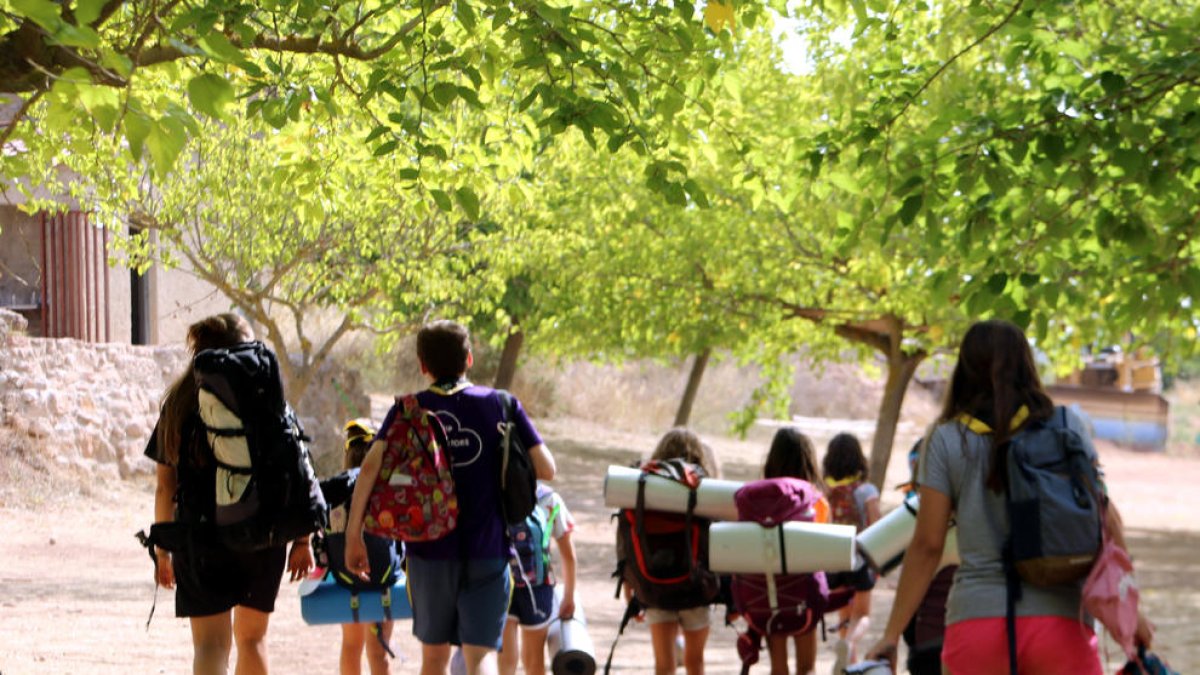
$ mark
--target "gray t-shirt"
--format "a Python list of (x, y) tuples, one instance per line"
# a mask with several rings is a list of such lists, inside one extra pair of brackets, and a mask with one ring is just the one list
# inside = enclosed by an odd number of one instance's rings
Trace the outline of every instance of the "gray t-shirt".
[[(955, 575), (947, 606), (947, 624), (978, 618), (1004, 617), (1006, 612), (1006, 588), (1001, 549), (1009, 531), (1003, 493), (992, 492), (986, 485), (991, 445), (989, 435), (978, 435), (957, 422), (946, 422), (936, 427), (922, 456), (918, 474), (919, 484), (950, 496), (957, 523), (959, 552), (962, 562)], [(1081, 616), (1081, 583), (1045, 589), (1022, 583), (1022, 597), (1016, 606), (1017, 616), (1061, 616), (1079, 620)], [(1095, 460), (1096, 454), (1084, 423), (1068, 409), (1066, 425), (1082, 434), (1088, 454)]]

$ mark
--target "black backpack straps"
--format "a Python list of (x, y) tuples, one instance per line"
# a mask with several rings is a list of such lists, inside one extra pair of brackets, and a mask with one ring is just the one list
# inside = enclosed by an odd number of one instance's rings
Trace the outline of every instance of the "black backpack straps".
[[(384, 651), (390, 658), (395, 659), (396, 657), (384, 635), (382, 623), (376, 622), (372, 624), (370, 629), (372, 633), (376, 638)], [(389, 613), (388, 619), (390, 622), (391, 618)]]
[(155, 551), (155, 546), (154, 529), (152, 525), (151, 532), (148, 536), (143, 529), (139, 531), (134, 536), (139, 540), (140, 544), (146, 548), (153, 563), (155, 576), (154, 575), (155, 582), (152, 599), (152, 604), (146, 624), (146, 630), (148, 631), (156, 608), (157, 596), (159, 586), (158, 579), (158, 561)]
[(609, 675), (615, 650), (619, 640), (630, 621), (639, 615), (642, 611), (642, 607), (636, 596), (632, 597), (627, 605), (626, 610), (620, 622), (617, 634), (611, 646), (604, 668), (604, 674)]
[(1012, 499), (1008, 481), (1005, 481), (1005, 507), (1008, 517), (1010, 533), (1006, 542), (1002, 548), (1002, 558), (1006, 584), (1006, 613), (1005, 617), (1008, 646), (1008, 655), (1011, 675), (1018, 675), (1017, 666), (1016, 604), (1022, 596), (1021, 580), (1016, 568), (1012, 529)]
[(783, 522), (775, 526), (778, 534), (778, 541), (782, 575), (789, 575), (787, 559), (785, 534), (783, 524)]

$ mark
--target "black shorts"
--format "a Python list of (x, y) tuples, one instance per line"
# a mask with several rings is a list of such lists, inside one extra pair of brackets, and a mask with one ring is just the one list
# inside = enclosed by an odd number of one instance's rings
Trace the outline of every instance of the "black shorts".
[(833, 573), (826, 575), (829, 590), (849, 585), (857, 591), (871, 591), (875, 586), (877, 575), (869, 566), (865, 565), (854, 571)]
[(267, 613), (273, 611), (286, 561), (286, 545), (249, 553), (233, 552), (219, 545), (190, 542), (186, 550), (175, 553), (172, 557), (176, 581), (175, 600), (177, 617), (202, 617), (226, 612), (237, 606), (245, 606)]
[(540, 628), (548, 625), (556, 615), (554, 587), (548, 584), (533, 586), (513, 586), (509, 610), (509, 615), (516, 618), (520, 625), (529, 628)]

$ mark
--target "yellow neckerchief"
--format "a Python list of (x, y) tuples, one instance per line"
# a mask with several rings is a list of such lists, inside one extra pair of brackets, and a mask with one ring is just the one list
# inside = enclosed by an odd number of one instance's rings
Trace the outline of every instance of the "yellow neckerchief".
[(834, 479), (826, 478), (825, 481), (829, 488), (835, 488), (846, 485), (852, 484), (861, 480), (861, 473), (856, 473), (849, 477), (841, 479)]
[(461, 378), (451, 385), (442, 382), (431, 384), (429, 390), (440, 395), (446, 396), (453, 395), (474, 385), (466, 378)]
[[(965, 426), (971, 431), (977, 434), (982, 435), (990, 434), (994, 431), (988, 424), (964, 412), (959, 415), (956, 420)], [(1014, 430), (1021, 426), (1027, 419), (1029, 415), (1029, 409), (1023, 404), (1014, 415), (1010, 423), (1010, 430)]]

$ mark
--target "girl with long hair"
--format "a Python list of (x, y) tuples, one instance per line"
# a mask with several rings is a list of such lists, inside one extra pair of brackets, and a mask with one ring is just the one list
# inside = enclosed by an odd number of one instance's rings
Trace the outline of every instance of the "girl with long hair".
[[(199, 394), (190, 363), (167, 390), (156, 426), (144, 454), (156, 462), (155, 522), (177, 522), (186, 526), (183, 546), (173, 554), (156, 547), (156, 583), (165, 588), (175, 588), (176, 616), (190, 619), (193, 647), (193, 673), (227, 673), (231, 645), (237, 644), (236, 674), (255, 675), (267, 673), (266, 631), (286, 562), (293, 581), (303, 578), (314, 565), (307, 535), (294, 541), (289, 555), (283, 545), (251, 553), (232, 552), (208, 535), (200, 523), (214, 520), (216, 466), (197, 407)], [(230, 347), (254, 339), (249, 325), (238, 315), (226, 313), (205, 318), (188, 327), (187, 344), (191, 357), (204, 350)]]
[[(896, 645), (904, 628), (921, 601), (937, 569), (952, 513), (957, 520), (960, 561), (947, 604), (945, 638), (942, 653), (943, 672), (978, 675), (1006, 675), (1010, 670), (1006, 624), (1006, 578), (1002, 552), (1007, 530), (1004, 488), (1007, 442), (1028, 425), (1049, 420), (1056, 412), (1039, 379), (1027, 338), (1018, 327), (1005, 321), (993, 320), (976, 323), (964, 335), (943, 408), (918, 465), (920, 504), (914, 537), (907, 551), (893, 607), (883, 636), (869, 656), (888, 659), (895, 667)], [(1081, 623), (1081, 582), (1044, 588), (1024, 583), (1016, 607), (1017, 670), (1024, 675), (1098, 675), (1102, 672), (1091, 627)], [(1068, 410), (1065, 425), (1081, 435), (1094, 462), (1096, 455), (1082, 421)], [(1117, 510), (1110, 506), (1107, 526), (1115, 541), (1123, 546)], [(1153, 636), (1149, 623), (1139, 614), (1137, 640), (1148, 647)]]

